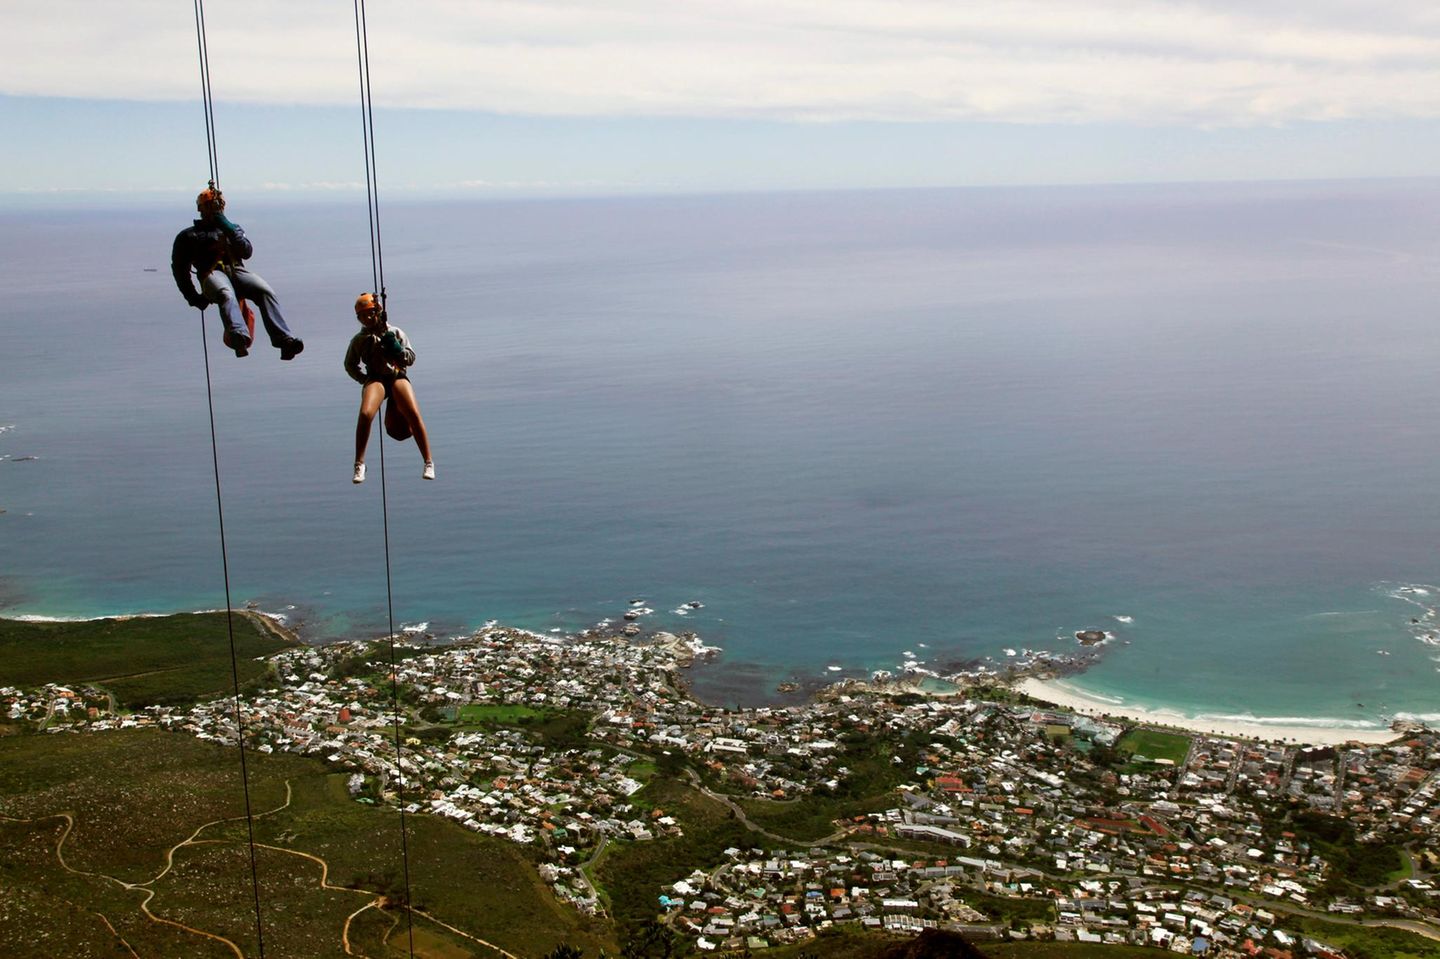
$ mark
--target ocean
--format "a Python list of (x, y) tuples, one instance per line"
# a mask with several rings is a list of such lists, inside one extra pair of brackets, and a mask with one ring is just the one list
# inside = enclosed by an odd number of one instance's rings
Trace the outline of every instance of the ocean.
[[(491, 619), (543, 631), (580, 629), (645, 601), (645, 626), (695, 632), (724, 653), (692, 674), (699, 695), (725, 704), (773, 701), (777, 682), (859, 676), (917, 661), (930, 669), (1031, 650), (1076, 651), (1075, 630), (1111, 630), (1102, 660), (1074, 682), (1096, 695), (1199, 715), (1378, 725), (1399, 714), (1440, 718), (1440, 499), (1440, 180), (901, 191), (437, 203), (380, 201), (391, 320), (409, 334), (419, 357), (411, 378), (432, 436), (439, 480), (423, 483), (414, 444), (384, 445), (396, 622), (455, 637)], [(168, 272), (169, 243), (191, 214), (177, 208), (0, 213), (0, 327), (8, 357), (0, 399), (0, 602), (6, 615), (83, 616), (224, 606), (199, 315), (180, 300)], [(241, 361), (222, 348), (213, 310), (206, 314), (233, 602), (284, 613), (308, 640), (374, 636), (387, 628), (378, 431), (370, 446), (370, 483), (349, 483), (358, 389), (341, 370), (356, 295), (372, 286), (363, 200), (301, 205), (235, 192), (228, 211), (257, 244), (252, 266), (274, 285), (306, 351), (290, 364), (262, 343)]]

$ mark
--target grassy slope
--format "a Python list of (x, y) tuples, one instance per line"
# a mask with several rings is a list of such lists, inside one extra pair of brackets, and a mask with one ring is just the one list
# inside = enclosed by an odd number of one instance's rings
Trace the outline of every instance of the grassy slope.
[(0, 953), (11, 959), (52, 959), (57, 956), (131, 957), (119, 942), (121, 936), (145, 956), (168, 957), (194, 956), (198, 959), (234, 959), (229, 949), (212, 949), (208, 943), (144, 920), (136, 910), (142, 897), (110, 884), (68, 874), (57, 867), (54, 850), (65, 825), (57, 818), (29, 824), (0, 823), (0, 936)]
[[(83, 622), (39, 623), (0, 619), (0, 686), (35, 686), (50, 683), (99, 685), (113, 692), (122, 705), (177, 704), (224, 693), (233, 688), (228, 631), (225, 613), (201, 613), (148, 618), (108, 619)], [(238, 614), (233, 621), (236, 653), (242, 683), (262, 675), (267, 667), (255, 659), (289, 645), (251, 616)]]
[[(63, 871), (54, 858), (62, 821), (39, 818), (69, 811), (77, 823), (63, 850), (70, 867), (143, 883), (163, 870), (166, 850), (212, 819), (244, 813), (234, 752), (177, 734), (137, 730), (95, 735), (31, 735), (0, 738), (0, 815), (38, 822), (0, 824), (0, 875), (11, 898), (0, 910), (0, 955), (54, 955), (54, 942), (34, 941), (34, 930), (75, 929), (77, 940), (95, 943), (89, 954), (103, 956), (118, 943), (99, 917), (102, 913), (141, 954), (180, 957), (233, 955), (222, 945), (148, 921), (137, 911), (142, 895), (95, 876), (79, 876)], [(397, 814), (350, 802), (339, 776), (312, 759), (250, 754), (252, 808), (261, 814), (284, 802), (286, 779), (293, 789), (291, 806), (255, 819), (257, 842), (310, 853), (328, 861), (331, 885), (362, 885), (363, 891), (319, 888), (321, 865), (296, 855), (261, 848), (257, 855), (267, 955), (341, 956), (340, 931), (346, 916), (373, 900), (379, 891), (402, 889)], [(412, 890), (416, 904), (445, 922), (525, 956), (541, 955), (563, 940), (585, 945), (591, 953), (611, 943), (605, 929), (553, 900), (518, 847), (480, 837), (430, 816), (408, 818)], [(244, 821), (209, 827), (198, 844), (179, 850), (173, 870), (158, 882), (151, 908), (158, 915), (233, 939), (250, 954), (256, 941)], [(494, 953), (421, 918), (416, 919), (417, 955), (487, 957)], [(372, 909), (354, 930), (355, 941), (376, 957), (390, 954), (377, 943), (390, 924)], [(403, 923), (389, 941), (408, 954)]]
[(1032, 899), (990, 895), (967, 889), (958, 894), (967, 904), (983, 912), (994, 921), (1008, 922), (1013, 919), (1035, 923), (1050, 923), (1056, 919), (1053, 899)]
[[(815, 841), (837, 832), (835, 821), (862, 815), (895, 804), (894, 789), (904, 778), (904, 771), (912, 768), (920, 761), (914, 743), (902, 744), (898, 751), (891, 744), (872, 735), (868, 735), (846, 742), (841, 764), (852, 770), (839, 795), (814, 794), (792, 801), (776, 801), (752, 797), (740, 798), (739, 802), (749, 819), (767, 830), (797, 841)], [(903, 760), (899, 765), (892, 761), (897, 754)]]
[(767, 846), (765, 838), (746, 829), (726, 808), (693, 788), (673, 780), (656, 778), (634, 797), (635, 802), (675, 817), (680, 822), (685, 836), (644, 842), (611, 842), (593, 875), (608, 897), (616, 920), (626, 925), (655, 917), (659, 911), (658, 898), (661, 888), (687, 876), (696, 868), (708, 869), (726, 860), (722, 851), (728, 847), (749, 848)]
[(1294, 925), (1316, 939), (1344, 950), (1355, 959), (1440, 959), (1440, 943), (1403, 930), (1372, 926), (1363, 927), (1329, 922), (1305, 917), (1291, 917)]

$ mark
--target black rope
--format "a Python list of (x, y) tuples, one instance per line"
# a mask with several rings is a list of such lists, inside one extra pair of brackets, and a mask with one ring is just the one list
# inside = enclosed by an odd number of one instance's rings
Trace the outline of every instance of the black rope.
[(260, 958), (264, 958), (263, 930), (252, 809), (248, 783), (248, 770), (245, 746), (245, 729), (241, 708), (241, 695), (233, 623), (234, 617), (228, 573), (228, 565), (218, 457), (218, 445), (213, 402), (213, 394), (208, 356), (208, 344), (205, 337), (204, 310), (202, 310), (200, 327), (205, 368), (217, 510), (225, 591), (227, 626), (235, 699), (235, 712), (244, 797), (257, 941)]
[(197, 43), (206, 131), (206, 139), (209, 167), (209, 182), (212, 189), (216, 188), (219, 182), (218, 163), (218, 151), (216, 142), (213, 103), (208, 56), (208, 45), (203, 6), (203, 0), (195, 0), (194, 4), (197, 36)]
[(388, 528), (388, 502), (386, 481), (384, 427), (379, 430), (380, 472), (382, 499), (382, 525), (384, 540), (389, 649), (391, 670), (392, 706), (394, 721), (397, 777), (397, 802), (400, 814), (400, 832), (405, 891), (405, 905), (410, 955), (414, 957), (413, 916), (411, 906), (410, 877), (405, 799), (405, 776), (401, 762), (401, 731), (398, 686), (398, 667), (395, 648), (395, 630)]
[(381, 297), (382, 310), (386, 297), (378, 197), (378, 173), (376, 169), (373, 110), (368, 52), (368, 29), (364, 0), (354, 0), (357, 44), (357, 62), (359, 77), (362, 120), (362, 143), (365, 162), (367, 197), (367, 213), (369, 220), (372, 266), (372, 282), (374, 291)]
[[(234, 612), (228, 573), (228, 552), (225, 534), (223, 503), (218, 456), (218, 441), (213, 402), (213, 391), (205, 330), (205, 310), (201, 310), (200, 328), (205, 372), (218, 524), (226, 605), (226, 621), (234, 691), (235, 717), (241, 769), (257, 942), (259, 957), (264, 958), (263, 926), (252, 805), (248, 783), (248, 765), (245, 744), (246, 731), (243, 718), (238, 662), (234, 631)], [(217, 145), (206, 27), (202, 0), (195, 0), (194, 5), (199, 66), (205, 122), (210, 189), (217, 189), (219, 180)]]
[[(414, 958), (413, 917), (408, 842), (408, 830), (405, 807), (405, 776), (403, 768), (399, 697), (398, 664), (396, 656), (392, 574), (388, 526), (388, 499), (385, 464), (385, 430), (383, 424), (379, 432), (380, 470), (389, 652), (391, 671), (391, 684), (401, 848), (404, 874), (405, 904), (409, 953)], [(354, 0), (362, 124), (362, 143), (365, 160), (367, 205), (370, 233), (373, 290), (378, 294), (383, 317), (386, 299), (378, 199), (378, 176), (376, 172), (373, 113), (368, 52), (368, 31), (364, 0)]]

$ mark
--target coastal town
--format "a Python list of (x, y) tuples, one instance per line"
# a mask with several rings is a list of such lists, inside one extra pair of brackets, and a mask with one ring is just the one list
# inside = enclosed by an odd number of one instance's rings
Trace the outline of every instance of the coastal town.
[[(932, 927), (958, 931), (974, 942), (1021, 939), (1124, 944), (1202, 957), (1340, 957), (1346, 950), (1313, 931), (1316, 922), (1398, 929), (1440, 939), (1440, 735), (1418, 724), (1401, 725), (1390, 742), (1319, 747), (1148, 727), (1052, 707), (990, 680), (938, 696), (901, 682), (841, 682), (796, 705), (728, 708), (702, 704), (686, 690), (685, 669), (704, 647), (692, 638), (616, 629), (553, 637), (491, 624), (465, 643), (432, 646), (416, 638), (289, 648), (269, 658), (269, 676), (239, 704), (240, 724), (250, 749), (316, 756), (343, 774), (354, 802), (401, 805), (534, 850), (553, 894), (585, 913), (604, 914), (607, 900), (588, 867), (615, 843), (662, 843), (685, 835), (684, 818), (646, 800), (646, 784), (657, 776), (675, 776), (730, 809), (754, 841), (730, 846), (713, 861), (675, 863), (671, 879), (651, 891), (654, 915), (701, 953), (764, 949), (850, 927), (907, 936)], [(122, 713), (102, 688), (0, 688), (0, 708), (9, 719), (55, 734), (99, 735), (110, 729), (150, 726), (229, 745), (240, 735), (233, 698)], [(836, 812), (817, 824), (808, 809)]]

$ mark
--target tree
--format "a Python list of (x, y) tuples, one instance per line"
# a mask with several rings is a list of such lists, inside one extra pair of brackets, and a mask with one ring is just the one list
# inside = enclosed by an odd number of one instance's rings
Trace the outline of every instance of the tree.
[(631, 933), (622, 947), (621, 959), (675, 959), (682, 954), (679, 942), (670, 930), (658, 922), (652, 919), (640, 925)]
[(544, 957), (544, 959), (583, 959), (583, 954), (582, 950), (567, 943), (562, 943)]
[(1095, 745), (1087, 756), (1094, 765), (1104, 768), (1110, 768), (1120, 763), (1124, 758), (1119, 751), (1113, 747), (1101, 745)]

